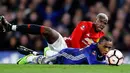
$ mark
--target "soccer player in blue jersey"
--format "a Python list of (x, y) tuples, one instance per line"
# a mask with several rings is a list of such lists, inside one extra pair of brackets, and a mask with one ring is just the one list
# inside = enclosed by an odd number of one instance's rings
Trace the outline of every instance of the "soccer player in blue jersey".
[(89, 65), (94, 64), (106, 64), (105, 60), (105, 56), (110, 49), (111, 49), (113, 45), (112, 40), (108, 37), (105, 36), (101, 38), (98, 43), (94, 43), (88, 46), (83, 49), (79, 50), (81, 49), (70, 48), (66, 48), (62, 50), (57, 54), (49, 57), (45, 57), (41, 55), (31, 55), (33, 54), (24, 57), (20, 59), (17, 63), (18, 64), (26, 64), (30, 63), (43, 64), (91, 64)]

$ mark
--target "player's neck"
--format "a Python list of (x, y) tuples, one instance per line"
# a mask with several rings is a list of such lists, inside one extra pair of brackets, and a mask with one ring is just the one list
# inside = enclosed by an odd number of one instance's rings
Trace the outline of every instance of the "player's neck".
[(93, 23), (94, 27), (93, 25), (94, 31), (97, 32), (95, 33), (100, 32), (96, 30), (96, 26), (95, 25), (97, 24)]

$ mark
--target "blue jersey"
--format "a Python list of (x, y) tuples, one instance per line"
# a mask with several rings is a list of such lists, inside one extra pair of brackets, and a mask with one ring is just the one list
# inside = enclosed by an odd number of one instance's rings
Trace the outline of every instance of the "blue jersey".
[(56, 60), (55, 63), (58, 64), (107, 64), (103, 61), (105, 60), (105, 56), (102, 56), (97, 46), (97, 44), (91, 44), (91, 45), (81, 50), (80, 49), (72, 48), (67, 48), (60, 51), (59, 54), (55, 55), (56, 56)]

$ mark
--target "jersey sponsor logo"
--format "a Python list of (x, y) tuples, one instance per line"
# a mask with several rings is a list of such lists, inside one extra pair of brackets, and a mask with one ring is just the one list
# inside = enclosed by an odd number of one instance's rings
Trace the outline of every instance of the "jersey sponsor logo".
[(81, 55), (74, 56), (65, 52), (64, 51), (61, 55), (66, 58), (74, 61), (77, 61), (82, 59), (86, 57), (85, 56), (84, 54), (79, 54)]
[(81, 41), (86, 45), (89, 45), (95, 42), (91, 39), (89, 38), (83, 38), (85, 39)]
[(96, 51), (93, 51), (92, 54), (95, 55), (96, 55)]

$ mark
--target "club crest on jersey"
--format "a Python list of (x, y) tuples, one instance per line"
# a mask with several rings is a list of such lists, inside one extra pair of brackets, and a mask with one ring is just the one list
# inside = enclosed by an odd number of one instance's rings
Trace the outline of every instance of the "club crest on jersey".
[(84, 30), (85, 28), (85, 26), (83, 24), (80, 28), (82, 29), (80, 30)]
[(93, 51), (92, 54), (95, 55), (96, 55), (96, 51)]

